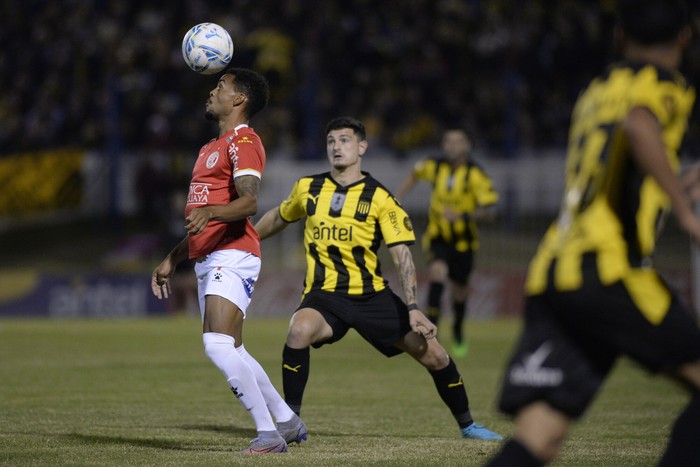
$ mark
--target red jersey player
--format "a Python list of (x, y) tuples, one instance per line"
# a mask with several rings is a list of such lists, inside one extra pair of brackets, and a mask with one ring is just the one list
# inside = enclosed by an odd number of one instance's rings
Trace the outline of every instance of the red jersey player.
[(250, 413), (256, 425), (258, 436), (242, 454), (258, 454), (287, 451), (287, 442), (299, 442), (306, 437), (306, 426), (282, 399), (259, 364), (244, 348), (242, 334), (243, 322), (261, 266), (259, 238), (249, 219), (257, 210), (257, 194), (265, 163), (265, 151), (258, 135), (248, 125), (249, 120), (266, 105), (269, 94), (268, 84), (262, 76), (250, 70), (231, 67), (224, 72), (206, 103), (206, 118), (218, 122), (219, 136), (202, 147), (194, 167), (185, 211), (187, 235), (154, 270), (152, 277), (152, 291), (159, 298), (167, 298), (171, 292), (170, 281), (177, 264), (188, 257), (195, 261), (200, 309), (202, 316), (205, 353), (223, 373), (233, 393)]
[[(248, 217), (228, 221), (224, 220), (216, 220), (205, 206), (220, 206), (228, 204), (240, 197), (236, 189), (236, 182), (239, 177), (250, 176), (260, 181), (264, 169), (265, 161), (265, 152), (261, 142), (254, 130), (245, 124), (240, 124), (218, 139), (212, 140), (201, 149), (194, 167), (187, 200), (185, 214), (192, 225), (188, 239), (190, 260), (208, 255), (213, 251), (233, 249), (244, 251), (260, 257), (260, 247), (259, 238)], [(201, 212), (194, 210), (203, 208)], [(255, 182), (251, 177), (250, 181)]]

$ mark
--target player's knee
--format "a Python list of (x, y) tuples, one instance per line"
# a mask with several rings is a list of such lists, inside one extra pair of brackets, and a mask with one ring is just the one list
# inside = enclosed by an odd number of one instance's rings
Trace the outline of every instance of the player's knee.
[(547, 440), (539, 439), (533, 443), (531, 439), (526, 441), (516, 436), (519, 440), (538, 460), (544, 464), (548, 464), (558, 457), (566, 437), (564, 436), (555, 437)]
[(235, 352), (235, 339), (232, 337), (227, 335), (208, 332), (203, 334), (204, 353), (215, 364), (219, 366), (222, 361), (226, 359), (231, 352)]
[(435, 260), (430, 263), (428, 269), (428, 273), (430, 281), (439, 282), (444, 282), (447, 278), (447, 274), (448, 270), (447, 265), (444, 261), (440, 260)]
[(532, 454), (544, 463), (549, 463), (558, 455), (568, 434), (571, 423), (570, 417), (543, 402), (536, 402), (520, 410), (516, 420), (515, 438), (528, 448)]
[(450, 358), (445, 349), (434, 340), (426, 341), (426, 349), (419, 361), (430, 371), (437, 371), (443, 369), (449, 365)]
[(312, 344), (315, 332), (315, 327), (310, 323), (306, 321), (293, 321), (289, 327), (287, 337), (287, 345), (294, 348), (302, 348), (307, 347)]
[(468, 289), (466, 285), (457, 285), (453, 283), (451, 289), (451, 293), (453, 301), (463, 302), (466, 301), (468, 294)]

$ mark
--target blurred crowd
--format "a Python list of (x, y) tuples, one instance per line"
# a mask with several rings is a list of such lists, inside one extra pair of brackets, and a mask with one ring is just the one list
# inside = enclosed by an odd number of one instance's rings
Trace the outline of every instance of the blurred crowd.
[[(317, 158), (323, 155), (322, 128), (328, 119), (343, 113), (365, 119), (371, 140), (399, 157), (416, 148), (434, 143), (438, 127), (445, 122), (466, 124), (475, 130), (477, 142), (497, 156), (514, 157), (519, 149), (564, 145), (571, 105), (584, 84), (615, 57), (611, 34), (614, 0), (402, 0), (398, 2), (367, 0), (173, 0), (169, 1), (91, 0), (1, 0), (0, 39), (4, 45), (0, 60), (0, 156), (64, 145), (111, 151), (158, 151), (189, 156), (216, 132), (203, 117), (205, 99), (218, 77), (198, 75), (184, 66), (180, 48), (183, 34), (196, 23), (211, 21), (228, 28), (235, 43), (233, 65), (252, 68), (266, 75), (273, 86), (270, 107), (252, 122), (272, 154), (293, 158)], [(700, 76), (700, 40), (694, 39), (684, 71), (693, 82)], [(700, 10), (693, 8), (697, 24)], [(695, 124), (690, 136), (699, 134)]]

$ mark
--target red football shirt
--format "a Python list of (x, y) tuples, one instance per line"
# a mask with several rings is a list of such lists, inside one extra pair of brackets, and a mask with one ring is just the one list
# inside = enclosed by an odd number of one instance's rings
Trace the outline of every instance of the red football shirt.
[[(193, 170), (185, 212), (186, 217), (195, 208), (210, 205), (225, 205), (238, 198), (234, 182), (235, 177), (250, 175), (261, 178), (266, 160), (266, 154), (260, 139), (253, 129), (245, 125), (240, 125), (218, 139), (214, 139), (202, 147)], [(259, 235), (248, 218), (247, 218), (231, 222), (210, 221), (201, 233), (189, 236), (189, 258), (194, 259), (218, 250), (235, 249), (249, 252), (259, 257), (261, 256)]]

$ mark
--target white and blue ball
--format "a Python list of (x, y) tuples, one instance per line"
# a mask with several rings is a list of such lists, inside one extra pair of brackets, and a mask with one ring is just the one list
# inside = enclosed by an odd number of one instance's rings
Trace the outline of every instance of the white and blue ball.
[(191, 28), (184, 37), (182, 44), (182, 53), (185, 62), (193, 71), (204, 74), (212, 74), (224, 70), (231, 60), (234, 49), (232, 40), (228, 32), (221, 26), (214, 23), (201, 23)]

